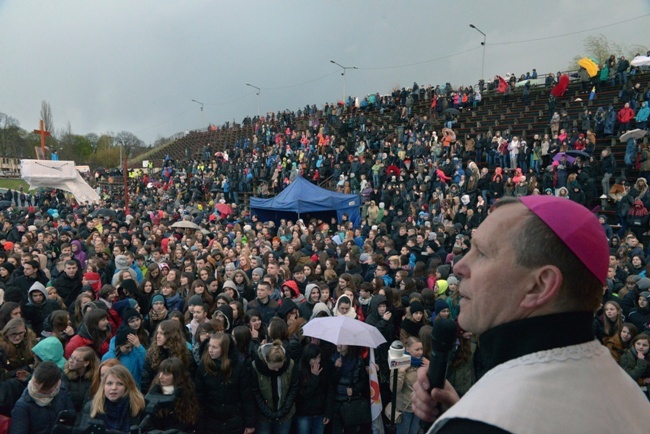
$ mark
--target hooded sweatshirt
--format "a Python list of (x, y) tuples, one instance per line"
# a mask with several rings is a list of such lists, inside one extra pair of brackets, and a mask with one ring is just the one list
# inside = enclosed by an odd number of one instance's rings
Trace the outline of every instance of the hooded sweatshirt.
[[(31, 326), (37, 336), (41, 336), (46, 318), (54, 311), (60, 309), (59, 305), (54, 301), (47, 299), (47, 292), (43, 284), (39, 282), (34, 282), (28, 292), (28, 301), (23, 310), (23, 315), (25, 319)], [(43, 302), (36, 304), (33, 300), (32, 295), (36, 292), (43, 294)]]
[(301, 317), (308, 321), (309, 321), (312, 315), (314, 308), (316, 304), (311, 302), (311, 294), (314, 289), (318, 289), (318, 285), (314, 284), (307, 284), (305, 291), (305, 302), (299, 305), (299, 312)]
[(337, 299), (335, 306), (333, 310), (333, 316), (340, 316), (339, 310), (339, 306), (342, 300), (344, 300), (348, 303), (350, 303), (350, 308), (346, 314), (344, 315), (350, 318), (356, 319), (357, 315), (355, 311), (355, 309), (350, 298), (345, 295), (343, 295)]

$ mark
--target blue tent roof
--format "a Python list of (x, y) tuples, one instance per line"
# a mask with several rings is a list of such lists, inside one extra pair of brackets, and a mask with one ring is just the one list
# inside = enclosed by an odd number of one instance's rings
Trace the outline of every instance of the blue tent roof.
[(291, 184), (275, 197), (267, 199), (259, 198), (250, 198), (251, 212), (257, 215), (263, 220), (271, 220), (278, 221), (282, 218), (295, 218), (293, 214), (298, 214), (305, 218), (307, 214), (321, 218), (328, 215), (335, 215), (341, 223), (343, 214), (347, 214), (348, 218), (357, 228), (360, 224), (360, 196), (353, 194), (343, 194), (324, 189), (315, 185), (301, 177), (297, 177)]

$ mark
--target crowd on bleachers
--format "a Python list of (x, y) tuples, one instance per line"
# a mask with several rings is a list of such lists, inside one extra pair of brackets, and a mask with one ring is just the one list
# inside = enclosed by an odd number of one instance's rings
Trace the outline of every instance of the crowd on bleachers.
[[(611, 246), (610, 267), (602, 308), (594, 317), (594, 334), (643, 389), (650, 383), (650, 274), (647, 267), (650, 196), (646, 175), (650, 168), (648, 144), (634, 140), (622, 169), (610, 148), (597, 149), (598, 139), (647, 128), (649, 91), (645, 70), (619, 70), (615, 73), (599, 74), (593, 85), (617, 90), (617, 102), (573, 119), (554, 97), (549, 100), (547, 129), (518, 136), (507, 128), (457, 135), (459, 119), (470, 110), (479, 110), (485, 95), (494, 92), (501, 82), (465, 88), (418, 86), (332, 105), (244, 120), (255, 134), (218, 149), (206, 142), (186, 159), (164, 158), (161, 171), (132, 171), (129, 183), (130, 203), (125, 205), (119, 185), (102, 182), (102, 173), (95, 174), (102, 205), (81, 204), (60, 192), (6, 192), (11, 206), (0, 215), (0, 287), (4, 293), (0, 313), (0, 414), (11, 418), (11, 433), (47, 433), (66, 409), (70, 423), (86, 429), (101, 421), (108, 429), (125, 432), (149, 415), (147, 429), (176, 429), (182, 432), (275, 433), (370, 432), (370, 423), (351, 425), (345, 414), (351, 398), (360, 398), (370, 408), (368, 349), (337, 345), (303, 336), (302, 327), (313, 318), (344, 315), (377, 327), (387, 342), (374, 350), (383, 405), (397, 393), (398, 433), (418, 433), (419, 426), (409, 402), (418, 367), (427, 366), (432, 323), (439, 318), (458, 318), (460, 294), (453, 266), (471, 247), (472, 234), (499, 198), (540, 194), (559, 195), (587, 206), (607, 202), (600, 219)], [(307, 215), (298, 220), (262, 221), (248, 211), (244, 195), (273, 196), (299, 177), (362, 197), (361, 225), (355, 228), (347, 219), (326, 221)], [(449, 366), (448, 379), (462, 396), (482, 374), (475, 337), (461, 329)], [(400, 339), (411, 356), (411, 366), (388, 372), (388, 344)], [(530, 97), (531, 89), (511, 75), (509, 102)], [(543, 92), (546, 96), (557, 78), (549, 73)], [(390, 126), (373, 122), (377, 113), (390, 119)], [(398, 375), (398, 389), (390, 392), (391, 375)], [(640, 177), (630, 186), (626, 180), (638, 169)], [(424, 114), (414, 109), (419, 105), (429, 108)]]

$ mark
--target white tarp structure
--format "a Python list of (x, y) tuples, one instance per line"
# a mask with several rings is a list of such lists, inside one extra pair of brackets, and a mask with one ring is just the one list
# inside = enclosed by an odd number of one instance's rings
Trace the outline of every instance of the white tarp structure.
[(74, 161), (31, 160), (25, 159), (21, 161), (21, 176), (30, 186), (30, 190), (41, 187), (50, 188), (55, 188), (72, 193), (78, 203), (91, 202), (99, 202), (100, 198), (98, 194), (91, 188), (81, 176), (77, 170)]

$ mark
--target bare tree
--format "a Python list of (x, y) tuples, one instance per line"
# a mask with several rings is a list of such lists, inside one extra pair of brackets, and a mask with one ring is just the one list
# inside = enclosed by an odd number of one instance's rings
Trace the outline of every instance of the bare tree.
[(583, 43), (584, 50), (583, 55), (575, 56), (569, 69), (579, 69), (577, 61), (583, 57), (590, 57), (600, 66), (604, 65), (608, 58), (613, 55), (617, 58), (621, 56), (625, 56), (629, 59), (633, 58), (635, 53), (639, 52), (643, 53), (645, 49), (639, 45), (622, 45), (614, 41), (610, 40), (603, 34), (587, 36)]
[(54, 127), (52, 111), (50, 104), (47, 101), (43, 100), (41, 106), (41, 110), (40, 112), (41, 118), (44, 122), (44, 127), (46, 131), (53, 133), (54, 131)]

